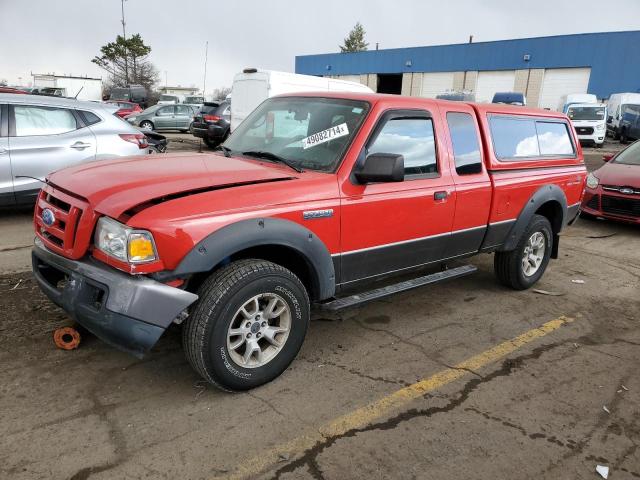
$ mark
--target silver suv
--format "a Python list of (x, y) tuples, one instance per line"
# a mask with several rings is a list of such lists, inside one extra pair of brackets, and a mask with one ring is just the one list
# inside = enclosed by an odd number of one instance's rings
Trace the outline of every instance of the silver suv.
[(0, 206), (34, 203), (43, 179), (50, 173), (61, 168), (85, 162), (123, 156), (148, 154), (148, 147), (145, 135), (114, 115), (115, 108), (106, 104), (61, 98), (14, 94), (0, 94)]

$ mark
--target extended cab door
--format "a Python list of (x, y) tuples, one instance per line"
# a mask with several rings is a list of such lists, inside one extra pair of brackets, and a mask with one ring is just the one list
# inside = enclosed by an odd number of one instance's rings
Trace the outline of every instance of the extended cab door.
[(455, 192), (448, 166), (447, 146), (442, 142), (442, 127), (438, 115), (426, 110), (390, 110), (381, 115), (373, 131), (359, 155), (355, 169), (371, 153), (387, 153), (404, 155), (405, 175), (403, 182), (359, 184), (353, 175), (343, 186), (341, 226), (340, 283), (347, 286), (352, 282), (437, 261), (443, 258), (447, 240), (451, 231), (455, 208)]
[(447, 127), (449, 152), (453, 162), (451, 172), (456, 189), (456, 206), (452, 229), (452, 234), (445, 250), (444, 257), (449, 258), (478, 252), (485, 236), (491, 208), (492, 192), (492, 185), (484, 163), (479, 126), (476, 114), (470, 106), (459, 103), (449, 106), (440, 106), (443, 121)]
[(35, 105), (9, 104), (9, 136), (8, 141), (16, 202), (27, 202), (34, 200), (43, 183), (37, 179), (43, 179), (49, 174), (62, 168), (94, 160), (96, 153), (96, 143), (95, 136), (88, 127), (84, 126), (77, 113), (73, 109)]

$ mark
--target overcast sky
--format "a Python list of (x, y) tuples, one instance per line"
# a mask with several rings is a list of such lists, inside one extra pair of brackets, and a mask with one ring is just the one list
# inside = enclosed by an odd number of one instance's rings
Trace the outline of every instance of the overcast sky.
[[(293, 72), (295, 55), (335, 52), (348, 32), (358, 20), (364, 25), (371, 48), (379, 41), (381, 48), (462, 43), (472, 34), (477, 41), (589, 32), (631, 30), (639, 28), (640, 0), (619, 0), (614, 3), (588, 0), (539, 0), (519, 3), (511, 0), (315, 0), (196, 0), (126, 0), (125, 5), (127, 33), (139, 33), (152, 48), (151, 59), (161, 73), (161, 85), (165, 84), (165, 71), (169, 85), (203, 86), (205, 42), (209, 41), (207, 92), (219, 86), (230, 86), (233, 74), (248, 66)], [(115, 39), (116, 34), (121, 33), (121, 0), (0, 0), (0, 79), (6, 78), (10, 84), (29, 84), (32, 72), (100, 76), (107, 76), (90, 61), (104, 44)]]

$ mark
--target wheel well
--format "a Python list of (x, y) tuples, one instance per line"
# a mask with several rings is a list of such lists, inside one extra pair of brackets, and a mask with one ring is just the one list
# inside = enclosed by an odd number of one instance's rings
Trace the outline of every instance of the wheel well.
[[(269, 261), (279, 265), (293, 272), (300, 280), (306, 288), (312, 301), (318, 299), (320, 288), (314, 268), (302, 254), (293, 248), (279, 245), (265, 245), (248, 248), (235, 253), (214, 267), (212, 271), (216, 270), (231, 262), (243, 259), (254, 258)], [(211, 271), (196, 274), (189, 281), (189, 291), (197, 291), (200, 285), (211, 273)]]
[(535, 214), (542, 215), (548, 219), (552, 227), (553, 234), (556, 235), (562, 230), (563, 214), (562, 207), (559, 202), (555, 201), (548, 201), (542, 205), (536, 210)]

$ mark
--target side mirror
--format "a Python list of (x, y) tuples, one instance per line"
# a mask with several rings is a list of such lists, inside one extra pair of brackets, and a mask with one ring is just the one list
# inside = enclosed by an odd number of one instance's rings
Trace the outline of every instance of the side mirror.
[(608, 162), (613, 158), (614, 154), (604, 154), (602, 158), (604, 162)]
[(403, 155), (390, 154), (384, 153), (375, 153), (366, 157), (363, 167), (355, 173), (356, 179), (362, 184), (378, 182), (400, 182), (404, 180), (404, 159)]

